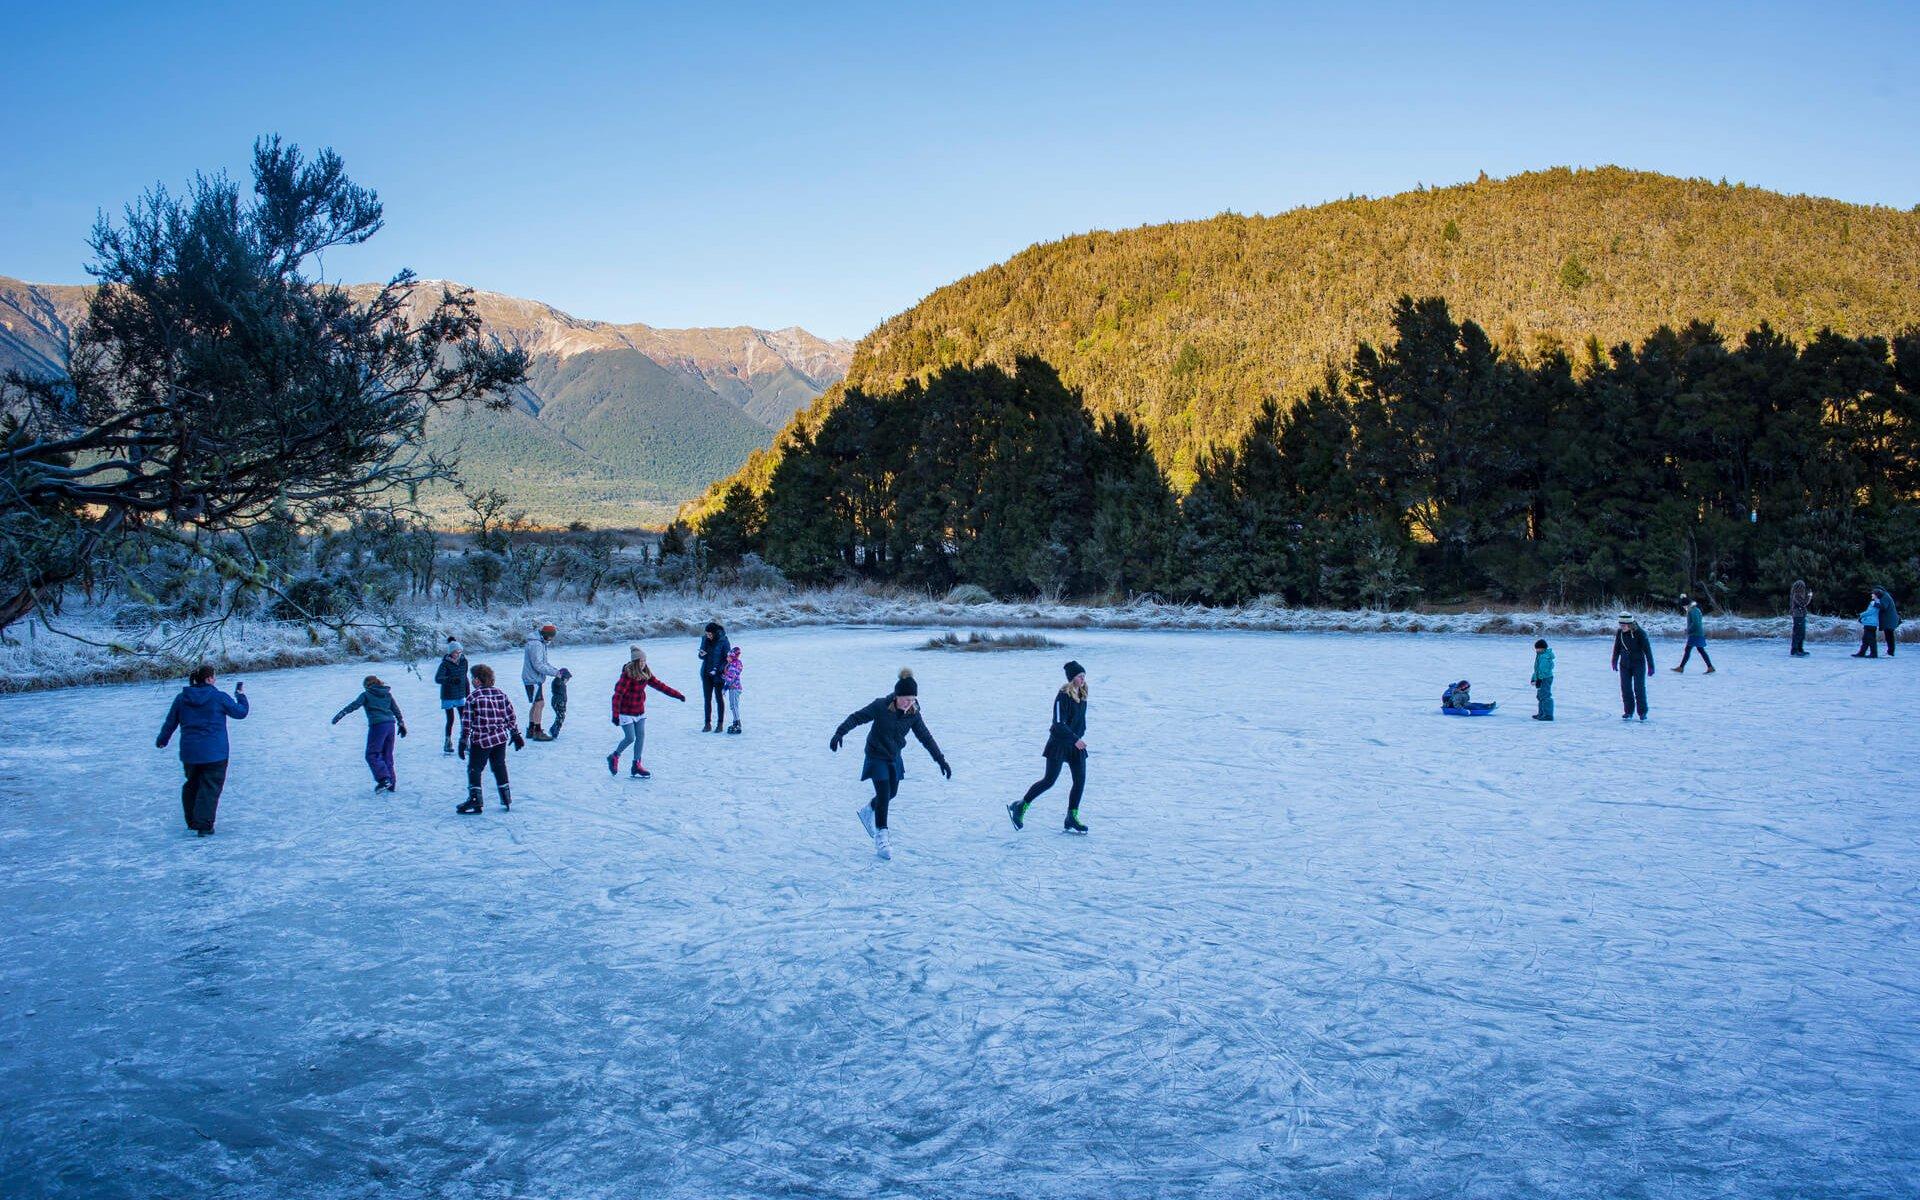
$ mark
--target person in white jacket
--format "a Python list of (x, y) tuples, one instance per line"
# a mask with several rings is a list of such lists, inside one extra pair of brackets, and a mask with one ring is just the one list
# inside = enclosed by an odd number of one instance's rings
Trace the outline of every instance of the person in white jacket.
[(562, 671), (552, 665), (549, 659), (549, 648), (558, 633), (553, 624), (546, 624), (526, 640), (523, 659), (522, 680), (530, 706), (526, 737), (533, 741), (549, 741), (553, 739), (542, 728), (546, 698), (546, 679), (560, 675)]

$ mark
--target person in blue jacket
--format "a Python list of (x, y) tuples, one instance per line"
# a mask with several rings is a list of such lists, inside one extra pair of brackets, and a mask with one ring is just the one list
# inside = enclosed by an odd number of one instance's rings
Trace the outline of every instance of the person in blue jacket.
[(863, 724), (872, 724), (866, 738), (862, 781), (872, 781), (874, 797), (861, 805), (857, 815), (874, 843), (878, 859), (890, 859), (888, 808), (905, 774), (902, 753), (909, 732), (922, 744), (945, 777), (951, 780), (952, 770), (924, 722), (918, 707), (917, 684), (910, 669), (903, 668), (891, 694), (874, 700), (848, 716), (834, 731), (828, 748), (837, 753), (847, 733)]
[(1881, 617), (1881, 610), (1877, 595), (1870, 594), (1869, 600), (1859, 617), (1862, 633), (1860, 649), (1850, 656), (1856, 658), (1878, 658), (1878, 628)]
[(1687, 631), (1685, 647), (1680, 663), (1669, 670), (1682, 674), (1692, 654), (1697, 651), (1705, 665), (1707, 675), (1716, 672), (1707, 651), (1703, 612), (1698, 602), (1684, 594), (1679, 601), (1687, 620)]
[(1552, 690), (1555, 668), (1555, 656), (1546, 639), (1539, 639), (1533, 644), (1536, 652), (1530, 683), (1536, 688), (1537, 712), (1532, 719), (1550, 722), (1554, 720), (1554, 703)]
[(1086, 834), (1088, 829), (1078, 817), (1085, 784), (1087, 749), (1085, 739), (1088, 703), (1088, 686), (1083, 667), (1075, 660), (1063, 664), (1067, 680), (1054, 699), (1050, 729), (1043, 751), (1045, 770), (1043, 777), (1031, 785), (1022, 799), (1007, 805), (1008, 814), (1016, 830), (1023, 829), (1026, 813), (1033, 802), (1056, 783), (1063, 765), (1070, 771), (1072, 779), (1064, 828), (1069, 833)]
[(1897, 632), (1901, 620), (1894, 601), (1889, 591), (1883, 587), (1873, 588), (1874, 603), (1878, 618), (1878, 627), (1885, 642), (1887, 656), (1892, 657), (1896, 652)]
[(177, 729), (181, 736), (179, 754), (186, 775), (181, 794), (183, 813), (188, 827), (201, 837), (214, 834), (218, 802), (227, 776), (229, 749), (226, 719), (244, 719), (250, 711), (243, 683), (236, 683), (232, 697), (216, 689), (214, 668), (204, 664), (195, 668), (189, 677), (189, 684), (175, 697), (156, 742), (156, 748), (165, 748)]

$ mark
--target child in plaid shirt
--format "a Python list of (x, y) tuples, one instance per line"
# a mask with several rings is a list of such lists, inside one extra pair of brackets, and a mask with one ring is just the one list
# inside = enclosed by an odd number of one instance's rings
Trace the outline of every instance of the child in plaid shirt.
[(484, 664), (476, 664), (470, 669), (475, 685), (463, 709), (458, 752), (467, 763), (468, 797), (456, 810), (463, 814), (477, 814), (483, 811), (481, 777), (484, 768), (491, 768), (503, 810), (511, 811), (511, 795), (506, 760), (506, 747), (510, 742), (516, 751), (525, 745), (524, 739), (517, 728), (517, 720), (510, 698), (495, 686), (494, 670)]

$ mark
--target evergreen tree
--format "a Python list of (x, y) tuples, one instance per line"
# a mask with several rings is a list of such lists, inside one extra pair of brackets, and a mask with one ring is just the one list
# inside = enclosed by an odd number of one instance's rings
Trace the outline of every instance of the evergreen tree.
[(748, 553), (759, 554), (764, 548), (762, 537), (765, 520), (764, 509), (760, 498), (743, 484), (736, 482), (728, 491), (721, 507), (707, 517), (700, 527), (700, 537), (714, 565), (735, 565)]
[(1120, 597), (1160, 592), (1176, 587), (1174, 560), (1181, 519), (1180, 510), (1169, 483), (1153, 455), (1147, 435), (1122, 414), (1101, 424), (1094, 442), (1094, 505), (1083, 567), (1092, 589)]

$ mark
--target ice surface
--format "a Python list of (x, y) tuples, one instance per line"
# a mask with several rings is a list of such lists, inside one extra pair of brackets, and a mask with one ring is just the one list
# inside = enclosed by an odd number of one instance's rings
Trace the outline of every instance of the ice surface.
[[(951, 655), (912, 652), (925, 631), (816, 630), (734, 634), (747, 662), (747, 736), (701, 735), (691, 638), (647, 643), (654, 665), (693, 702), (649, 698), (648, 784), (607, 777), (607, 690), (625, 646), (555, 651), (578, 677), (563, 739), (513, 756), (516, 810), (458, 818), (459, 766), (441, 756), (432, 685), (380, 663), (411, 718), (395, 798), (371, 795), (358, 716), (327, 726), (367, 666), (318, 667), (252, 676), (216, 838), (193, 840), (181, 825), (174, 754), (151, 746), (173, 686), (133, 685), (4, 698), (0, 789), (0, 1194), (130, 1197), (1317, 1196), (1910, 1196), (1920, 1192), (1920, 837), (1912, 715), (1920, 690), (1907, 660), (1789, 659), (1778, 642), (1717, 642), (1717, 676), (1658, 674), (1650, 724), (1622, 724), (1604, 640), (1558, 640), (1560, 722), (1530, 722), (1530, 638), (1063, 631), (1064, 652)], [(890, 864), (877, 864), (855, 818), (859, 743), (827, 753), (834, 722), (886, 688), (903, 662), (916, 667), (930, 724), (957, 771), (950, 783), (910, 744)], [(1067, 654), (1088, 664), (1093, 690), (1087, 839), (1060, 834), (1065, 780), (1014, 834), (1001, 809), (1038, 773), (1046, 713)], [(1437, 693), (1462, 675), (1503, 710), (1490, 721), (1441, 718)]]

